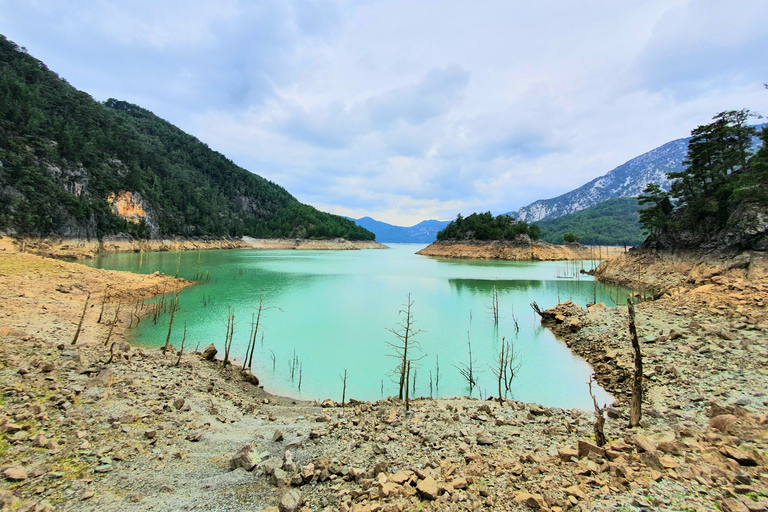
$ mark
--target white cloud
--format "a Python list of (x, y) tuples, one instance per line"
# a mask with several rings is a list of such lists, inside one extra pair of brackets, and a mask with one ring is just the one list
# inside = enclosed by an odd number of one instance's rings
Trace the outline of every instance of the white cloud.
[(243, 166), (278, 183), (299, 198), (325, 210), (410, 225), (428, 217), (447, 219), (474, 211), (507, 212), (537, 199), (559, 195), (662, 143), (685, 135), (719, 111), (747, 107), (766, 113), (768, 65), (761, 52), (768, 46), (768, 6), (764, 2), (699, 0), (556, 1), (526, 5), (498, 0), (472, 4), (455, 0), (284, 1), (164, 2), (23, 2), (0, 0), (0, 31), (98, 100), (112, 96), (141, 104), (210, 144)]

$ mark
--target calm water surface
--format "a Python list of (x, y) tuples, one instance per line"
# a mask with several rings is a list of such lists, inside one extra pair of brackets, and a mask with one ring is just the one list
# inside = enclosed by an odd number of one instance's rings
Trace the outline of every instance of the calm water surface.
[[(413, 254), (424, 245), (395, 244), (388, 250), (336, 251), (252, 250), (193, 251), (177, 253), (118, 254), (99, 257), (91, 264), (96, 267), (146, 273), (158, 271), (174, 276), (178, 264), (180, 277), (192, 279), (201, 274), (211, 278), (181, 292), (171, 342), (179, 348), (184, 316), (187, 320), (187, 350), (214, 343), (222, 355), (229, 307), (236, 319), (232, 356), (242, 362), (251, 327), (251, 319), (261, 295), (269, 308), (262, 316), (253, 370), (268, 391), (308, 399), (341, 399), (340, 374), (348, 370), (347, 397), (370, 400), (397, 394), (397, 385), (390, 373), (397, 364), (387, 343), (398, 341), (386, 328), (395, 328), (408, 293), (414, 302), (412, 311), (423, 357), (416, 368), (414, 396), (464, 396), (470, 393), (456, 366), (468, 363), (468, 337), (479, 382), (472, 396), (498, 395), (492, 367), (502, 339), (513, 340), (522, 364), (513, 382), (512, 398), (556, 407), (592, 409), (587, 384), (592, 369), (540, 324), (529, 304), (535, 301), (544, 309), (569, 299), (583, 306), (592, 301), (624, 301), (628, 290), (601, 285), (588, 276), (562, 278), (573, 273), (574, 262), (515, 262), (436, 259)], [(148, 317), (132, 333), (133, 341), (154, 347), (165, 343), (170, 315), (163, 315), (156, 324)], [(500, 318), (496, 327), (489, 309), (494, 288), (498, 291)], [(613, 400), (600, 388), (597, 396), (601, 404)], [(438, 362), (440, 381), (436, 383)]]

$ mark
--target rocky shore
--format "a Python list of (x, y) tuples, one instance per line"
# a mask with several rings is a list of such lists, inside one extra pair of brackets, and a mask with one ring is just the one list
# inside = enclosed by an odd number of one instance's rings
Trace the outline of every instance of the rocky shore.
[(95, 239), (59, 239), (41, 238), (15, 239), (0, 236), (1, 243), (14, 245), (14, 250), (59, 259), (91, 259), (100, 254), (106, 254), (132, 252), (156, 252), (227, 249), (286, 249), (309, 250), (339, 250), (384, 249), (389, 247), (374, 241), (349, 241), (343, 238), (328, 240), (284, 239), (224, 238), (220, 239), (210, 238), (181, 238), (140, 240), (127, 237), (106, 238), (100, 241)]
[(541, 241), (481, 241), (463, 240), (461, 241), (436, 241), (416, 253), (422, 255), (449, 258), (482, 259), (491, 259), (517, 261), (548, 261), (600, 259), (624, 250), (617, 247), (605, 247), (599, 248), (589, 247), (578, 244), (556, 245)]
[(186, 238), (142, 240), (121, 237), (107, 238), (100, 241), (95, 239), (52, 239), (48, 238), (26, 239), (14, 239), (7, 237), (0, 237), (0, 245), (12, 247), (13, 250), (58, 259), (92, 259), (98, 254), (104, 254), (134, 252), (155, 252), (201, 250), (251, 248), (247, 243), (239, 239)]
[[(627, 429), (627, 394), (632, 365), (627, 330), (626, 306), (581, 308), (566, 302), (547, 313), (545, 322), (594, 367), (599, 380), (618, 400), (607, 412), (605, 447), (593, 444), (594, 412), (549, 408), (514, 401), (498, 402), (463, 399), (415, 399), (409, 412), (399, 400), (304, 403), (267, 394), (248, 373), (208, 358), (207, 343), (166, 353), (125, 344), (124, 329), (136, 320), (125, 305), (117, 315), (117, 303), (128, 304), (188, 284), (162, 275), (146, 276), (98, 270), (23, 253), (0, 245), (0, 386), (0, 505), (5, 510), (173, 511), (178, 510), (339, 510), (372, 511), (429, 510), (767, 510), (768, 501), (766, 394), (768, 390), (767, 312), (768, 282), (757, 265), (730, 269), (702, 279), (670, 274), (669, 285), (657, 300), (637, 304), (637, 322), (645, 364), (646, 390), (641, 428)], [(88, 291), (92, 293), (77, 342), (72, 344)], [(100, 294), (108, 283), (113, 291), (102, 315)]]

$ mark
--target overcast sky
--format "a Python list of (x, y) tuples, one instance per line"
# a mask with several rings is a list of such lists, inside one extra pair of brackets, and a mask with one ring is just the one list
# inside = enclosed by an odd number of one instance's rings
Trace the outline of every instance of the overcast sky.
[(562, 194), (665, 142), (684, 136), (721, 110), (747, 108), (768, 114), (768, 23), (768, 0), (457, 1), (371, 0), (310, 1), (270, 0), (141, 1), (0, 0), (0, 31), (71, 83), (101, 101), (113, 97), (139, 104), (194, 135), (249, 170), (282, 185), (298, 199), (326, 211), (356, 217), (368, 215), (392, 224), (411, 225), (428, 218), (446, 220), (475, 211), (507, 212), (534, 201)]

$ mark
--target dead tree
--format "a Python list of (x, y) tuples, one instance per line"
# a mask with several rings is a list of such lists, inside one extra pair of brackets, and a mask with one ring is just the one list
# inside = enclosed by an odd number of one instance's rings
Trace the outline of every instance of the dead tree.
[[(269, 305), (263, 300), (263, 296), (259, 295), (259, 303), (256, 308), (256, 312), (252, 314), (251, 331), (243, 364), (245, 368), (252, 368), (252, 360), (256, 345), (256, 342), (262, 317), (267, 310), (274, 309), (282, 310), (278, 307)], [(262, 335), (262, 345), (263, 343), (263, 333)]]
[(113, 320), (110, 326), (104, 345), (106, 347), (109, 343), (115, 326), (118, 322), (119, 318), (119, 313), (121, 305), (121, 302), (118, 302)]
[(187, 331), (187, 324), (186, 315), (185, 313), (184, 320), (183, 337), (182, 337), (180, 350), (178, 356), (177, 360), (175, 364), (178, 367), (183, 354)]
[(598, 405), (596, 398), (592, 392), (592, 384), (595, 380), (595, 375), (592, 374), (588, 383), (589, 387), (589, 393), (593, 401), (595, 412), (595, 418), (596, 420), (594, 426), (595, 441), (597, 446), (603, 446), (607, 443), (604, 433), (604, 427), (605, 419), (604, 414), (605, 406), (601, 408)]
[(495, 365), (490, 367), (497, 379), (498, 389), (498, 398), (499, 404), (503, 404), (503, 397), (511, 391), (511, 383), (515, 376), (521, 365), (519, 354), (514, 351), (514, 345), (511, 340), (507, 341), (503, 337), (502, 340), (500, 350), (497, 355), (497, 360)]
[(235, 322), (235, 315), (231, 311), (231, 305), (228, 308), (227, 322), (225, 338), (224, 346), (224, 350), (223, 369), (229, 364), (229, 356), (233, 338)]
[(348, 374), (346, 369), (345, 368), (343, 376), (339, 374), (339, 377), (342, 383), (342, 408), (346, 407), (345, 406), (345, 398), (346, 394), (347, 380)]
[(71, 343), (72, 345), (76, 344), (80, 334), (84, 320), (85, 315), (87, 310), (89, 298), (90, 298), (90, 291), (88, 291), (81, 316), (77, 327), (76, 332)]
[(519, 324), (514, 312), (514, 308), (512, 306), (511, 310), (511, 314), (516, 335), (517, 334), (519, 334)]
[(534, 312), (540, 317), (542, 316), (542, 312), (539, 306), (536, 301), (533, 301), (530, 305)]
[(414, 328), (415, 323), (412, 312), (412, 307), (414, 303), (411, 299), (411, 295), (408, 293), (406, 302), (398, 313), (402, 318), (395, 329), (387, 328), (387, 330), (393, 333), (396, 337), (398, 341), (394, 343), (388, 342), (386, 344), (392, 348), (393, 352), (387, 356), (394, 357), (398, 360), (398, 364), (392, 373), (399, 378), (399, 391), (398, 398), (402, 400), (404, 396), (404, 391), (409, 362), (415, 362), (426, 356), (426, 353), (417, 358), (412, 357), (415, 352), (420, 352), (421, 350), (419, 342), (413, 338), (423, 331)]
[(172, 300), (170, 305), (171, 309), (171, 314), (167, 336), (165, 344), (162, 350), (163, 354), (166, 354), (168, 349), (170, 345), (170, 340), (175, 314), (179, 306), (178, 295), (178, 291)]
[(469, 333), (467, 333), (468, 355), (468, 363), (462, 363), (453, 366), (458, 369), (461, 375), (468, 384), (470, 397), (471, 396), (473, 389), (477, 384), (476, 374), (474, 370), (475, 362), (472, 357), (471, 341)]
[(106, 364), (111, 364), (113, 360), (114, 356), (114, 348), (116, 344), (116, 342), (113, 342), (110, 347), (110, 356)]
[(642, 395), (642, 383), (643, 373), (642, 358), (635, 322), (635, 313), (631, 298), (627, 298), (629, 318), (629, 331), (633, 350), (635, 371), (634, 372), (632, 392), (630, 406), (630, 416), (629, 427), (635, 427), (639, 426), (641, 417)]
[(102, 299), (101, 307), (99, 316), (97, 320), (97, 323), (101, 323), (105, 305), (109, 297), (109, 284), (105, 285), (105, 290)]
[(405, 390), (405, 404), (406, 412), (408, 412), (410, 408), (409, 382), (411, 370), (411, 361), (407, 361), (406, 377)]
[(499, 319), (499, 309), (498, 292), (494, 285), (491, 296), (492, 301), (491, 304), (486, 306), (486, 308), (489, 312), (493, 319), (494, 325), (498, 325)]

